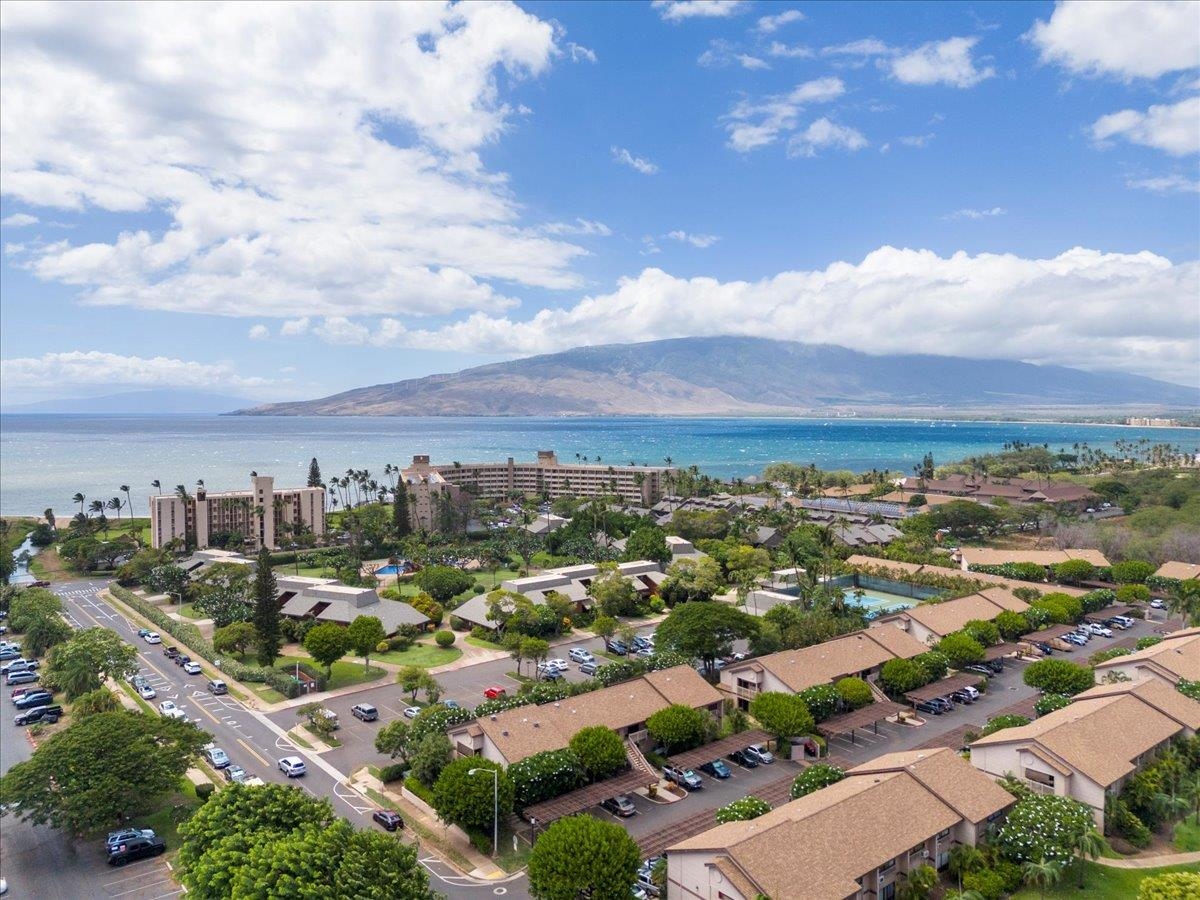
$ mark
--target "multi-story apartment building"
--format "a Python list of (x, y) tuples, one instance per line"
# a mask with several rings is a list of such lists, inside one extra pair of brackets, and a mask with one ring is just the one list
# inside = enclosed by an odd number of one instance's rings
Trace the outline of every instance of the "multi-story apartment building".
[(160, 548), (177, 539), (199, 549), (210, 547), (214, 535), (240, 533), (254, 550), (263, 546), (273, 548), (292, 534), (310, 533), (319, 538), (326, 532), (325, 490), (322, 486), (275, 490), (273, 476), (251, 475), (251, 490), (214, 492), (199, 487), (193, 495), (164, 494), (149, 497), (152, 547)]
[(672, 469), (661, 467), (560, 462), (554, 451), (537, 451), (537, 462), (517, 463), (510, 457), (506, 462), (471, 463), (431, 466), (428, 456), (414, 456), (413, 465), (403, 474), (425, 475), (434, 471), (443, 482), (457, 486), (473, 498), (498, 499), (514, 495), (548, 496), (552, 499), (563, 496), (603, 496), (618, 497), (625, 502), (648, 507), (662, 496)]

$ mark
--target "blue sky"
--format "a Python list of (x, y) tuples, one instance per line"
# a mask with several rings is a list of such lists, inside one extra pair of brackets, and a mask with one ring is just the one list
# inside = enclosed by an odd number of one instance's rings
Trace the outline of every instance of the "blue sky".
[(265, 399), (304, 397), (583, 344), (729, 332), (845, 344), (872, 352), (933, 352), (1122, 370), (1189, 384), (1200, 383), (1200, 193), (1200, 4), (667, 3), (163, 8), (147, 5), (10, 7), (3, 18), (0, 310), (3, 402), (176, 385)]

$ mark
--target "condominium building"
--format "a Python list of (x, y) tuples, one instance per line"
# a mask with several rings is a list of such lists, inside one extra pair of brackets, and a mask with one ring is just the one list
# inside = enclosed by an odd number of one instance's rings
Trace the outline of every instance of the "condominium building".
[(553, 450), (537, 451), (537, 462), (519, 463), (510, 457), (506, 462), (472, 463), (431, 466), (428, 456), (414, 456), (413, 465), (404, 473), (424, 474), (435, 471), (444, 482), (461, 487), (464, 492), (476, 498), (499, 499), (514, 495), (534, 495), (555, 498), (565, 496), (615, 496), (626, 502), (646, 506), (653, 505), (665, 492), (666, 481), (673, 469), (662, 467), (561, 462)]
[(211, 492), (199, 487), (194, 495), (164, 494), (150, 497), (151, 539), (153, 548), (160, 548), (177, 539), (198, 549), (208, 548), (217, 534), (241, 534), (251, 548), (274, 548), (293, 534), (310, 533), (319, 538), (325, 534), (325, 488), (309, 487), (276, 490), (273, 476), (252, 475), (250, 490)]

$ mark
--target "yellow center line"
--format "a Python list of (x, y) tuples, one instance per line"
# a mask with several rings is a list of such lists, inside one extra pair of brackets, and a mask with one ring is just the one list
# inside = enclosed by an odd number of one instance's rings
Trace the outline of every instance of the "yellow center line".
[(263, 765), (269, 768), (271, 764), (250, 746), (243, 738), (237, 738), (237, 743), (241, 745), (248, 752), (258, 760)]

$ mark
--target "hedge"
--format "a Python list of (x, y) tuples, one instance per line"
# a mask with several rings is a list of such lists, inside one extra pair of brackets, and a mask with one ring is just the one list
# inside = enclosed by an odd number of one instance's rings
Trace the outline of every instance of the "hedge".
[(386, 783), (388, 783), (400, 780), (404, 777), (407, 770), (407, 765), (402, 763), (398, 763), (385, 766), (380, 769), (380, 780)]
[(1046, 578), (1046, 567), (1037, 563), (1027, 562), (1012, 562), (1000, 564), (973, 564), (968, 567), (969, 571), (999, 576), (1019, 580), (1034, 582), (1044, 582)]
[[(215, 665), (216, 660), (221, 659), (220, 669), (234, 680), (242, 682), (265, 683), (288, 698), (299, 696), (300, 689), (293, 676), (280, 671), (258, 666), (248, 666), (236, 660), (221, 657), (195, 625), (173, 619), (159, 609), (131, 591), (118, 585), (110, 585), (109, 590), (120, 601), (156, 625), (159, 630), (171, 635), (196, 653)], [(301, 668), (309, 675), (317, 678), (319, 688), (324, 688), (324, 675), (302, 664)]]

